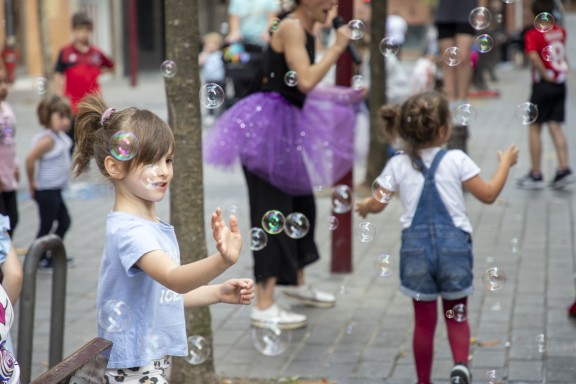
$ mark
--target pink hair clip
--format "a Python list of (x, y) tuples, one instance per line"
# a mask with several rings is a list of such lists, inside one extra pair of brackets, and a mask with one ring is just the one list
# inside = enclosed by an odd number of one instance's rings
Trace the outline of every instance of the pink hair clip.
[(116, 111), (116, 109), (112, 107), (110, 107), (103, 113), (100, 120), (100, 124), (103, 125), (107, 119), (111, 116), (112, 113)]

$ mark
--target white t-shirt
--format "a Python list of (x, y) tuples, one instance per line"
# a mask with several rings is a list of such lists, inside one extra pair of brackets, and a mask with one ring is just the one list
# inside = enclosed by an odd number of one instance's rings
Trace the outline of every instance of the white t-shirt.
[[(438, 167), (435, 176), (436, 186), (440, 196), (453, 220), (455, 226), (467, 232), (472, 234), (472, 226), (466, 213), (462, 188), (462, 183), (480, 173), (480, 168), (462, 150), (448, 150)], [(403, 208), (403, 212), (400, 219), (403, 228), (409, 227), (415, 214), (424, 183), (424, 178), (421, 172), (413, 167), (410, 157), (406, 153), (391, 157), (381, 175), (391, 176), (396, 182), (397, 189)], [(429, 168), (440, 147), (434, 147), (422, 150), (420, 156), (425, 166)]]

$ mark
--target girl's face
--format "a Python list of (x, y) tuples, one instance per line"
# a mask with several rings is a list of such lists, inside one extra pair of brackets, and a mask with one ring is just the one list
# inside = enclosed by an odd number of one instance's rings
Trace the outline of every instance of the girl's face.
[(154, 164), (140, 165), (132, 169), (128, 175), (123, 180), (127, 189), (131, 194), (140, 199), (151, 202), (158, 202), (162, 200), (165, 195), (169, 185), (173, 177), (173, 154), (168, 154)]
[(53, 112), (50, 117), (50, 127), (53, 131), (58, 132), (67, 132), (70, 128), (71, 121), (70, 117), (66, 114), (59, 112)]

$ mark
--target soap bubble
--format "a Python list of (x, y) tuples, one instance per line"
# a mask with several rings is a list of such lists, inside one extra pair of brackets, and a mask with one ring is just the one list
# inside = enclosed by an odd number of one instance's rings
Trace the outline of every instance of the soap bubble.
[(298, 77), (296, 72), (294, 71), (289, 71), (285, 74), (284, 79), (284, 81), (287, 86), (291, 87), (295, 87), (298, 83)]
[(555, 23), (554, 17), (550, 13), (544, 12), (537, 15), (534, 20), (534, 28), (538, 31), (543, 33), (548, 31), (552, 29)]
[(391, 37), (385, 37), (380, 41), (379, 48), (380, 52), (385, 56), (396, 55), (398, 54), (400, 48), (400, 44), (399, 43), (395, 38)]
[(256, 227), (252, 227), (254, 228), (251, 228), (250, 240), (250, 244), (251, 250), (256, 251), (262, 250), (262, 249), (266, 247), (268, 238), (266, 233), (263, 229)]
[(34, 79), (33, 84), (33, 88), (36, 94), (41, 95), (43, 95), (47, 93), (48, 89), (48, 80), (44, 77), (38, 77)]
[(208, 109), (215, 109), (221, 106), (225, 99), (225, 93), (221, 86), (215, 83), (208, 83), (201, 87), (199, 94), (201, 105)]
[(536, 105), (529, 102), (525, 102), (520, 104), (516, 107), (515, 114), (516, 118), (520, 120), (523, 125), (528, 125), (532, 124), (537, 121), (538, 113), (538, 109)]
[(304, 214), (297, 212), (293, 212), (286, 216), (284, 230), (287, 236), (294, 239), (299, 239), (304, 237), (308, 232), (310, 228), (310, 223), (308, 219)]
[(376, 232), (374, 225), (369, 222), (366, 221), (359, 223), (356, 229), (356, 235), (358, 239), (362, 242), (369, 242), (373, 240), (375, 236)]
[(240, 209), (238, 206), (234, 204), (231, 204), (227, 206), (225, 210), (226, 213), (226, 217), (229, 217), (233, 215), (237, 218), (239, 217), (240, 213)]
[(109, 150), (111, 155), (118, 160), (127, 161), (135, 157), (137, 153), (139, 143), (137, 138), (135, 134), (129, 131), (117, 131), (111, 138), (109, 144)]
[(350, 39), (353, 40), (358, 40), (362, 38), (364, 36), (366, 27), (363, 21), (355, 19), (348, 21), (348, 27), (350, 31)]
[(549, 62), (554, 60), (555, 58), (555, 52), (552, 46), (548, 45), (542, 49), (541, 56), (544, 61), (548, 61)]
[(331, 194), (331, 198), (332, 208), (335, 213), (340, 214), (345, 213), (350, 211), (352, 207), (352, 192), (350, 187), (346, 185), (341, 184), (334, 187)]
[(372, 194), (374, 198), (378, 201), (382, 203), (388, 203), (392, 199), (393, 195), (396, 190), (396, 183), (392, 176), (388, 175), (381, 175), (373, 182), (372, 187)]
[(394, 265), (393, 260), (391, 255), (387, 254), (382, 254), (377, 257), (376, 263), (376, 267), (377, 271), (379, 277), (388, 277), (392, 275), (393, 273), (393, 269)]
[(124, 301), (110, 300), (104, 303), (98, 310), (98, 322), (101, 328), (109, 332), (121, 332), (131, 325), (132, 321), (132, 315), (130, 307)]
[(177, 71), (176, 63), (174, 61), (170, 60), (166, 60), (162, 62), (160, 67), (162, 75), (166, 78), (170, 78), (174, 77)]
[(493, 43), (494, 45), (493, 39), (490, 35), (486, 34), (482, 34), (478, 36), (477, 36), (475, 40), (475, 44), (480, 53), (486, 53), (492, 50), (493, 48)]
[(289, 346), (292, 340), (292, 332), (289, 330), (281, 330), (276, 323), (270, 322), (264, 327), (253, 327), (251, 331), (252, 340), (255, 347), (259, 352), (266, 356), (277, 356), (285, 352)]
[(466, 309), (464, 304), (461, 303), (456, 305), (453, 308), (446, 311), (446, 317), (450, 319), (452, 319), (457, 322), (461, 322), (465, 321), (467, 317), (466, 314)]
[(501, 289), (506, 283), (507, 279), (505, 274), (500, 268), (496, 267), (492, 267), (485, 270), (482, 277), (484, 286), (487, 290), (492, 291), (496, 291)]
[(511, 4), (515, 2), (517, 0), (503, 0), (503, 2), (507, 4)]
[(359, 89), (366, 88), (367, 85), (365, 80), (363, 76), (361, 75), (356, 75), (352, 77), (351, 82), (351, 86), (352, 88), (357, 90)]
[(144, 182), (146, 187), (150, 189), (158, 188), (163, 186), (161, 185), (166, 182), (162, 176), (161, 178), (161, 171), (159, 166), (155, 164), (152, 164), (145, 166), (141, 177)]
[(488, 384), (503, 384), (504, 380), (499, 370), (490, 370), (486, 371), (486, 377), (488, 381)]
[(444, 62), (449, 66), (456, 66), (460, 64), (462, 60), (461, 54), (459, 49), (456, 47), (449, 47), (444, 51), (443, 56)]
[(483, 7), (477, 7), (472, 10), (469, 15), (469, 23), (474, 29), (479, 30), (486, 29), (490, 25), (491, 19), (491, 13), (487, 8)]
[(339, 225), (339, 221), (337, 217), (332, 215), (328, 217), (328, 221), (329, 229), (330, 231), (334, 231), (338, 226)]
[(542, 353), (546, 352), (547, 348), (547, 342), (545, 334), (538, 334), (535, 339), (537, 349), (538, 353), (542, 354)]
[(189, 364), (194, 365), (199, 365), (205, 362), (210, 357), (211, 349), (209, 344), (207, 340), (201, 336), (196, 335), (188, 337), (188, 356), (185, 357), (185, 359)]
[(285, 217), (280, 211), (276, 210), (269, 210), (263, 215), (262, 220), (262, 228), (268, 233), (273, 235), (278, 234), (283, 231), (285, 224)]
[(466, 126), (471, 124), (476, 118), (477, 114), (476, 110), (473, 105), (466, 103), (458, 106), (455, 111), (454, 116), (455, 121), (462, 125)]
[(146, 359), (152, 360), (156, 354), (158, 350), (164, 349), (166, 340), (155, 333), (151, 332), (144, 335), (142, 341), (143, 346), (144, 344), (144, 355)]

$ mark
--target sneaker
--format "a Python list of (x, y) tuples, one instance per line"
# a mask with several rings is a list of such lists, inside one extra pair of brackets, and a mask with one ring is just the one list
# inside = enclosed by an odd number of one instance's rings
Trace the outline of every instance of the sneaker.
[(576, 179), (570, 169), (563, 171), (558, 171), (554, 179), (550, 184), (551, 188), (556, 189), (561, 189), (572, 183), (576, 182)]
[(277, 325), (279, 329), (295, 329), (305, 327), (307, 324), (307, 318), (305, 315), (299, 314), (286, 310), (274, 303), (272, 306), (266, 309), (262, 310), (255, 307), (252, 308), (251, 317), (251, 322), (252, 326), (260, 328), (268, 328), (272, 322)]
[(471, 384), (471, 374), (469, 369), (466, 364), (462, 363), (457, 363), (453, 368), (450, 375), (450, 384)]
[(536, 190), (544, 188), (545, 184), (542, 175), (536, 175), (531, 172), (525, 176), (517, 180), (517, 185), (519, 188), (531, 190)]
[(334, 306), (336, 301), (335, 296), (329, 293), (324, 292), (320, 291), (309, 285), (304, 285), (296, 287), (286, 289), (282, 293), (292, 299), (296, 300), (307, 305), (322, 308), (329, 308)]

